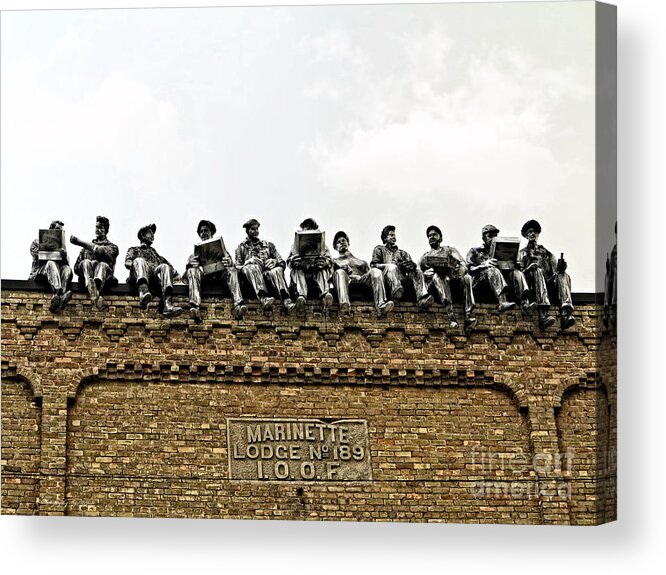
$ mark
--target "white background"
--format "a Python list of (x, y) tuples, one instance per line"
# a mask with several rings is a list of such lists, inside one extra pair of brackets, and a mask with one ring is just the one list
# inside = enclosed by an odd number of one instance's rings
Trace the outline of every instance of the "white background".
[[(55, 573), (130, 573), (142, 571), (164, 573), (233, 572), (250, 573), (407, 573), (458, 572), (471, 573), (654, 572), (663, 570), (664, 471), (663, 412), (665, 378), (660, 368), (664, 345), (664, 286), (662, 229), (665, 210), (662, 192), (666, 187), (661, 163), (664, 157), (665, 47), (662, 3), (655, 0), (618, 0), (618, 129), (618, 205), (620, 265), (619, 442), (619, 521), (597, 528), (379, 524), (292, 522), (0, 517), (0, 560), (5, 571)], [(1, 8), (51, 7), (45, 2), (0, 0)], [(59, 7), (110, 6), (109, 2), (57, 2)], [(183, 6), (185, 2), (124, 3), (128, 6)]]

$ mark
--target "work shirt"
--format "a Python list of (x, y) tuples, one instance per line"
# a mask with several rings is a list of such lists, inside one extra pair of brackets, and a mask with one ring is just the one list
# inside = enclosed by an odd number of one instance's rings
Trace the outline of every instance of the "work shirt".
[[(142, 245), (129, 248), (125, 258), (125, 265), (128, 269), (132, 270), (132, 262), (137, 258), (143, 258), (146, 262), (155, 266), (162, 264), (168, 265), (171, 271), (173, 281), (175, 282), (180, 281), (180, 276), (173, 266), (150, 245), (144, 244), (140, 244)], [(133, 274), (131, 270), (130, 278), (134, 281)]]
[(258, 258), (263, 264), (269, 259), (275, 259), (279, 267), (285, 268), (285, 262), (275, 247), (273, 243), (263, 240), (258, 239), (254, 241), (247, 237), (237, 248), (235, 254), (237, 266), (242, 266), (252, 257)]
[(400, 249), (396, 246), (390, 246), (386, 245), (379, 245), (374, 248), (370, 265), (375, 268), (377, 264), (394, 264), (399, 265), (399, 264), (413, 261), (410, 255), (405, 251)]
[(557, 273), (557, 262), (554, 255), (542, 245), (536, 245), (528, 243), (526, 247), (520, 250), (518, 258), (525, 270), (531, 263), (536, 263), (537, 267), (541, 269), (546, 279), (549, 279)]
[(119, 251), (118, 246), (107, 239), (102, 240), (94, 239), (90, 242), (97, 246), (98, 249), (93, 252), (85, 248), (82, 249), (79, 254), (74, 266), (74, 271), (77, 275), (81, 273), (81, 265), (83, 261), (88, 260), (99, 262), (103, 262), (109, 265), (112, 271), (115, 269), (116, 261)]
[(420, 258), (420, 267), (424, 272), (429, 266), (425, 263), (425, 259), (429, 257), (435, 257), (447, 259), (451, 265), (451, 275), (454, 277), (461, 277), (467, 273), (467, 267), (461, 255), (456, 248), (449, 246), (441, 246), (438, 248), (429, 250)]

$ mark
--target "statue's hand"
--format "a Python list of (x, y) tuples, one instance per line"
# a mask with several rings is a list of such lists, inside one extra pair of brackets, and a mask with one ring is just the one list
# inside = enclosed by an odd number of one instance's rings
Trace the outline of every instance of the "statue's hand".
[(490, 258), (490, 259), (486, 261), (486, 267), (497, 267), (497, 259), (493, 258)]
[(254, 265), (261, 265), (261, 263), (262, 263), (260, 259), (254, 256), (248, 258), (245, 263), (247, 264)]
[(351, 280), (357, 282), (361, 280), (361, 276), (356, 274), (350, 274), (350, 276), (349, 276)]
[(224, 266), (229, 267), (230, 267), (234, 264), (233, 263), (232, 259), (228, 256), (225, 257), (221, 259)]
[(195, 255), (191, 255), (188, 259), (187, 266), (189, 267), (198, 268), (200, 265), (199, 258)]
[(523, 266), (522, 262), (518, 261), (516, 262), (515, 263), (515, 268), (518, 270), (522, 271), (524, 266)]
[(424, 275), (427, 279), (431, 279), (433, 278), (435, 274), (435, 270), (432, 268), (428, 268), (424, 271)]
[(290, 261), (290, 266), (294, 269), (300, 269), (302, 266), (302, 258), (299, 256), (294, 256)]
[(557, 263), (557, 272), (560, 273), (564, 273), (566, 270), (568, 266), (567, 262), (563, 259), (559, 259)]
[(274, 268), (277, 264), (277, 260), (272, 258), (265, 260), (264, 264), (267, 270), (270, 270)]
[(317, 257), (315, 260), (315, 265), (320, 268), (324, 268), (328, 267), (326, 258), (322, 257)]
[(72, 235), (70, 237), (70, 242), (74, 244), (78, 244), (79, 240), (76, 236)]

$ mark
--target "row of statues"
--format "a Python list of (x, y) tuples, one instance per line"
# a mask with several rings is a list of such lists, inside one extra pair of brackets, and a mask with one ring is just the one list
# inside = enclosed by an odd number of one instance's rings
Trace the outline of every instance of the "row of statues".
[[(442, 245), (443, 235), (439, 226), (431, 225), (425, 230), (430, 249), (415, 263), (409, 253), (397, 247), (396, 226), (386, 225), (381, 232), (382, 243), (374, 248), (370, 263), (356, 257), (350, 252), (350, 239), (345, 231), (338, 231), (332, 240), (339, 257), (333, 259), (314, 218), (307, 218), (301, 224), (287, 259), (283, 259), (274, 244), (259, 237), (260, 222), (253, 218), (244, 223), (246, 237), (237, 248), (234, 257), (228, 252), (212, 221), (201, 220), (196, 228), (200, 241), (187, 261), (183, 277), (153, 246), (156, 230), (155, 223), (142, 227), (137, 234), (139, 245), (127, 249), (124, 263), (129, 272), (128, 282), (137, 289), (140, 306), (145, 310), (156, 292), (160, 293), (161, 313), (166, 317), (176, 317), (185, 310), (173, 303), (173, 284), (186, 283), (189, 287), (189, 313), (194, 321), (201, 322), (202, 287), (218, 282), (226, 284), (232, 296), (235, 319), (242, 319), (248, 311), (241, 289), (241, 278), (245, 279), (264, 310), (270, 311), (278, 302), (287, 314), (304, 308), (310, 292), (321, 300), (325, 314), (331, 308), (336, 294), (341, 314), (351, 314), (350, 288), (357, 284), (371, 288), (378, 318), (385, 317), (404, 296), (406, 287), (413, 288), (418, 309), (426, 312), (437, 300), (445, 307), (451, 327), (459, 326), (453, 305), (454, 290), (463, 294), (464, 328), (474, 327), (475, 291), (491, 289), (501, 313), (519, 306), (523, 313), (532, 314), (536, 309), (540, 327), (544, 330), (558, 321), (551, 311), (551, 299), (558, 308), (561, 328), (566, 330), (575, 323), (571, 293), (571, 281), (563, 255), (558, 259), (538, 242), (541, 231), (540, 223), (531, 219), (522, 226), (521, 233), (528, 245), (519, 250), (519, 238), (500, 238), (498, 227), (485, 225), (481, 231), (483, 245), (470, 249), (465, 259), (455, 247)], [(70, 299), (72, 278), (75, 273), (95, 306), (101, 310), (105, 307), (103, 292), (106, 286), (118, 283), (113, 274), (119, 250), (108, 238), (109, 219), (98, 215), (95, 225), (95, 238), (89, 243), (71, 235), (70, 242), (82, 248), (72, 270), (66, 253), (63, 223), (56, 220), (31, 244), (32, 266), (30, 279), (45, 283), (53, 293), (50, 308), (54, 313), (62, 309)], [(291, 271), (289, 285), (284, 274), (287, 266)]]

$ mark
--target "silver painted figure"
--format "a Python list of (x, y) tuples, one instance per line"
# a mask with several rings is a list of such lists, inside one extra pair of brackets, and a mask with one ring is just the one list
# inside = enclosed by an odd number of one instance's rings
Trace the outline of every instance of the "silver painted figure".
[(104, 308), (105, 303), (101, 293), (107, 283), (117, 283), (114, 273), (117, 257), (119, 253), (118, 246), (108, 240), (109, 220), (103, 216), (97, 216), (95, 226), (95, 237), (90, 243), (71, 235), (70, 242), (82, 248), (74, 265), (74, 272), (79, 276), (79, 285), (85, 287), (93, 304), (100, 310)]
[[(39, 253), (39, 240), (35, 239), (31, 244), (30, 249), (30, 253), (32, 257), (32, 265), (29, 279), (41, 283), (46, 283), (49, 287), (53, 294), (49, 308), (51, 312), (55, 313), (61, 310), (71, 298), (72, 294), (71, 289), (71, 285), (73, 274), (64, 245), (59, 251), (59, 260), (40, 260)], [(64, 226), (63, 222), (56, 220), (49, 225), (49, 230), (62, 230)]]
[[(291, 270), (291, 288), (297, 295), (296, 304), (299, 309), (303, 309), (308, 295), (308, 281), (313, 282), (317, 287), (318, 295), (321, 299), (325, 314), (333, 303), (333, 297), (329, 290), (329, 283), (332, 273), (333, 262), (328, 248), (324, 246), (322, 252), (311, 261), (306, 261), (299, 253), (295, 244), (290, 252), (287, 262)], [(315, 220), (307, 217), (300, 225), (300, 231), (314, 231), (319, 229)]]
[[(203, 263), (195, 253), (188, 258), (184, 280), (189, 286), (190, 316), (198, 323), (202, 322), (200, 309), (201, 303), (201, 291), (203, 282), (208, 283), (214, 281), (224, 281), (227, 285), (233, 299), (234, 309), (234, 315), (237, 320), (241, 320), (247, 312), (247, 307), (244, 303), (240, 287), (238, 270), (229, 254), (221, 259), (222, 269), (208, 275), (204, 273)], [(213, 222), (206, 220), (201, 220), (197, 227), (197, 233), (202, 243), (213, 239), (217, 229)]]
[(145, 310), (152, 299), (150, 291), (151, 284), (158, 286), (162, 294), (162, 314), (166, 317), (174, 317), (179, 315), (184, 311), (180, 307), (173, 305), (172, 299), (173, 293), (173, 282), (180, 282), (180, 277), (174, 267), (152, 247), (156, 230), (156, 224), (151, 224), (141, 228), (136, 236), (142, 244), (128, 249), (125, 259), (125, 266), (130, 272), (129, 282), (137, 286), (140, 305)]
[(377, 268), (371, 268), (367, 262), (355, 257), (349, 250), (349, 237), (344, 231), (338, 231), (334, 237), (333, 244), (340, 257), (333, 259), (334, 268), (332, 283), (338, 296), (341, 312), (347, 315), (350, 311), (350, 305), (349, 288), (350, 284), (361, 284), (372, 288), (374, 302), (378, 318), (386, 316), (394, 308), (394, 303), (386, 298), (386, 292), (381, 270)]
[(507, 276), (513, 287), (516, 298), (520, 301), (522, 311), (527, 314), (532, 312), (537, 304), (529, 302), (529, 286), (522, 270), (522, 265), (521, 261), (516, 261), (514, 269), (508, 270), (499, 270), (497, 258), (491, 257), (491, 248), (493, 240), (499, 233), (499, 228), (489, 223), (481, 229), (483, 246), (469, 249), (466, 259), (469, 271), (473, 278), (473, 287), (477, 288), (482, 283), (489, 285), (498, 301), (498, 311), (503, 312), (514, 308), (516, 304), (508, 300), (507, 295), (509, 285)]
[(290, 313), (296, 307), (289, 295), (284, 272), (286, 266), (285, 262), (275, 247), (273, 243), (259, 239), (259, 231), (260, 223), (253, 218), (243, 224), (247, 237), (237, 248), (235, 253), (236, 263), (252, 287), (256, 296), (260, 301), (264, 310), (269, 311), (273, 307), (275, 300), (271, 293), (280, 299), (286, 312)]
[(559, 260), (543, 246), (538, 244), (541, 227), (537, 220), (530, 220), (523, 225), (520, 234), (528, 240), (527, 245), (520, 251), (519, 259), (534, 295), (538, 308), (540, 326), (544, 329), (553, 324), (556, 320), (549, 312), (550, 305), (549, 288), (551, 288), (555, 299), (560, 308), (561, 329), (566, 329), (574, 325), (573, 308), (571, 293), (571, 278), (566, 272), (567, 264), (562, 255)]
[(433, 297), (428, 294), (423, 273), (417, 266), (407, 252), (398, 248), (396, 239), (395, 226), (389, 225), (384, 227), (381, 233), (382, 244), (375, 247), (372, 254), (371, 267), (376, 268), (381, 271), (392, 300), (397, 301), (401, 299), (404, 293), (403, 283), (408, 281), (413, 284), (419, 311), (427, 310), (434, 302)]
[(442, 233), (440, 228), (434, 224), (427, 228), (426, 233), (431, 250), (422, 255), (420, 262), (420, 267), (424, 274), (429, 292), (437, 295), (447, 311), (451, 328), (458, 327), (457, 319), (455, 315), (451, 290), (452, 281), (462, 284), (465, 299), (464, 306), (464, 328), (471, 328), (477, 321), (472, 313), (475, 306), (475, 302), (472, 290), (472, 278), (467, 271), (467, 267), (461, 255), (456, 248), (449, 246), (442, 246)]

